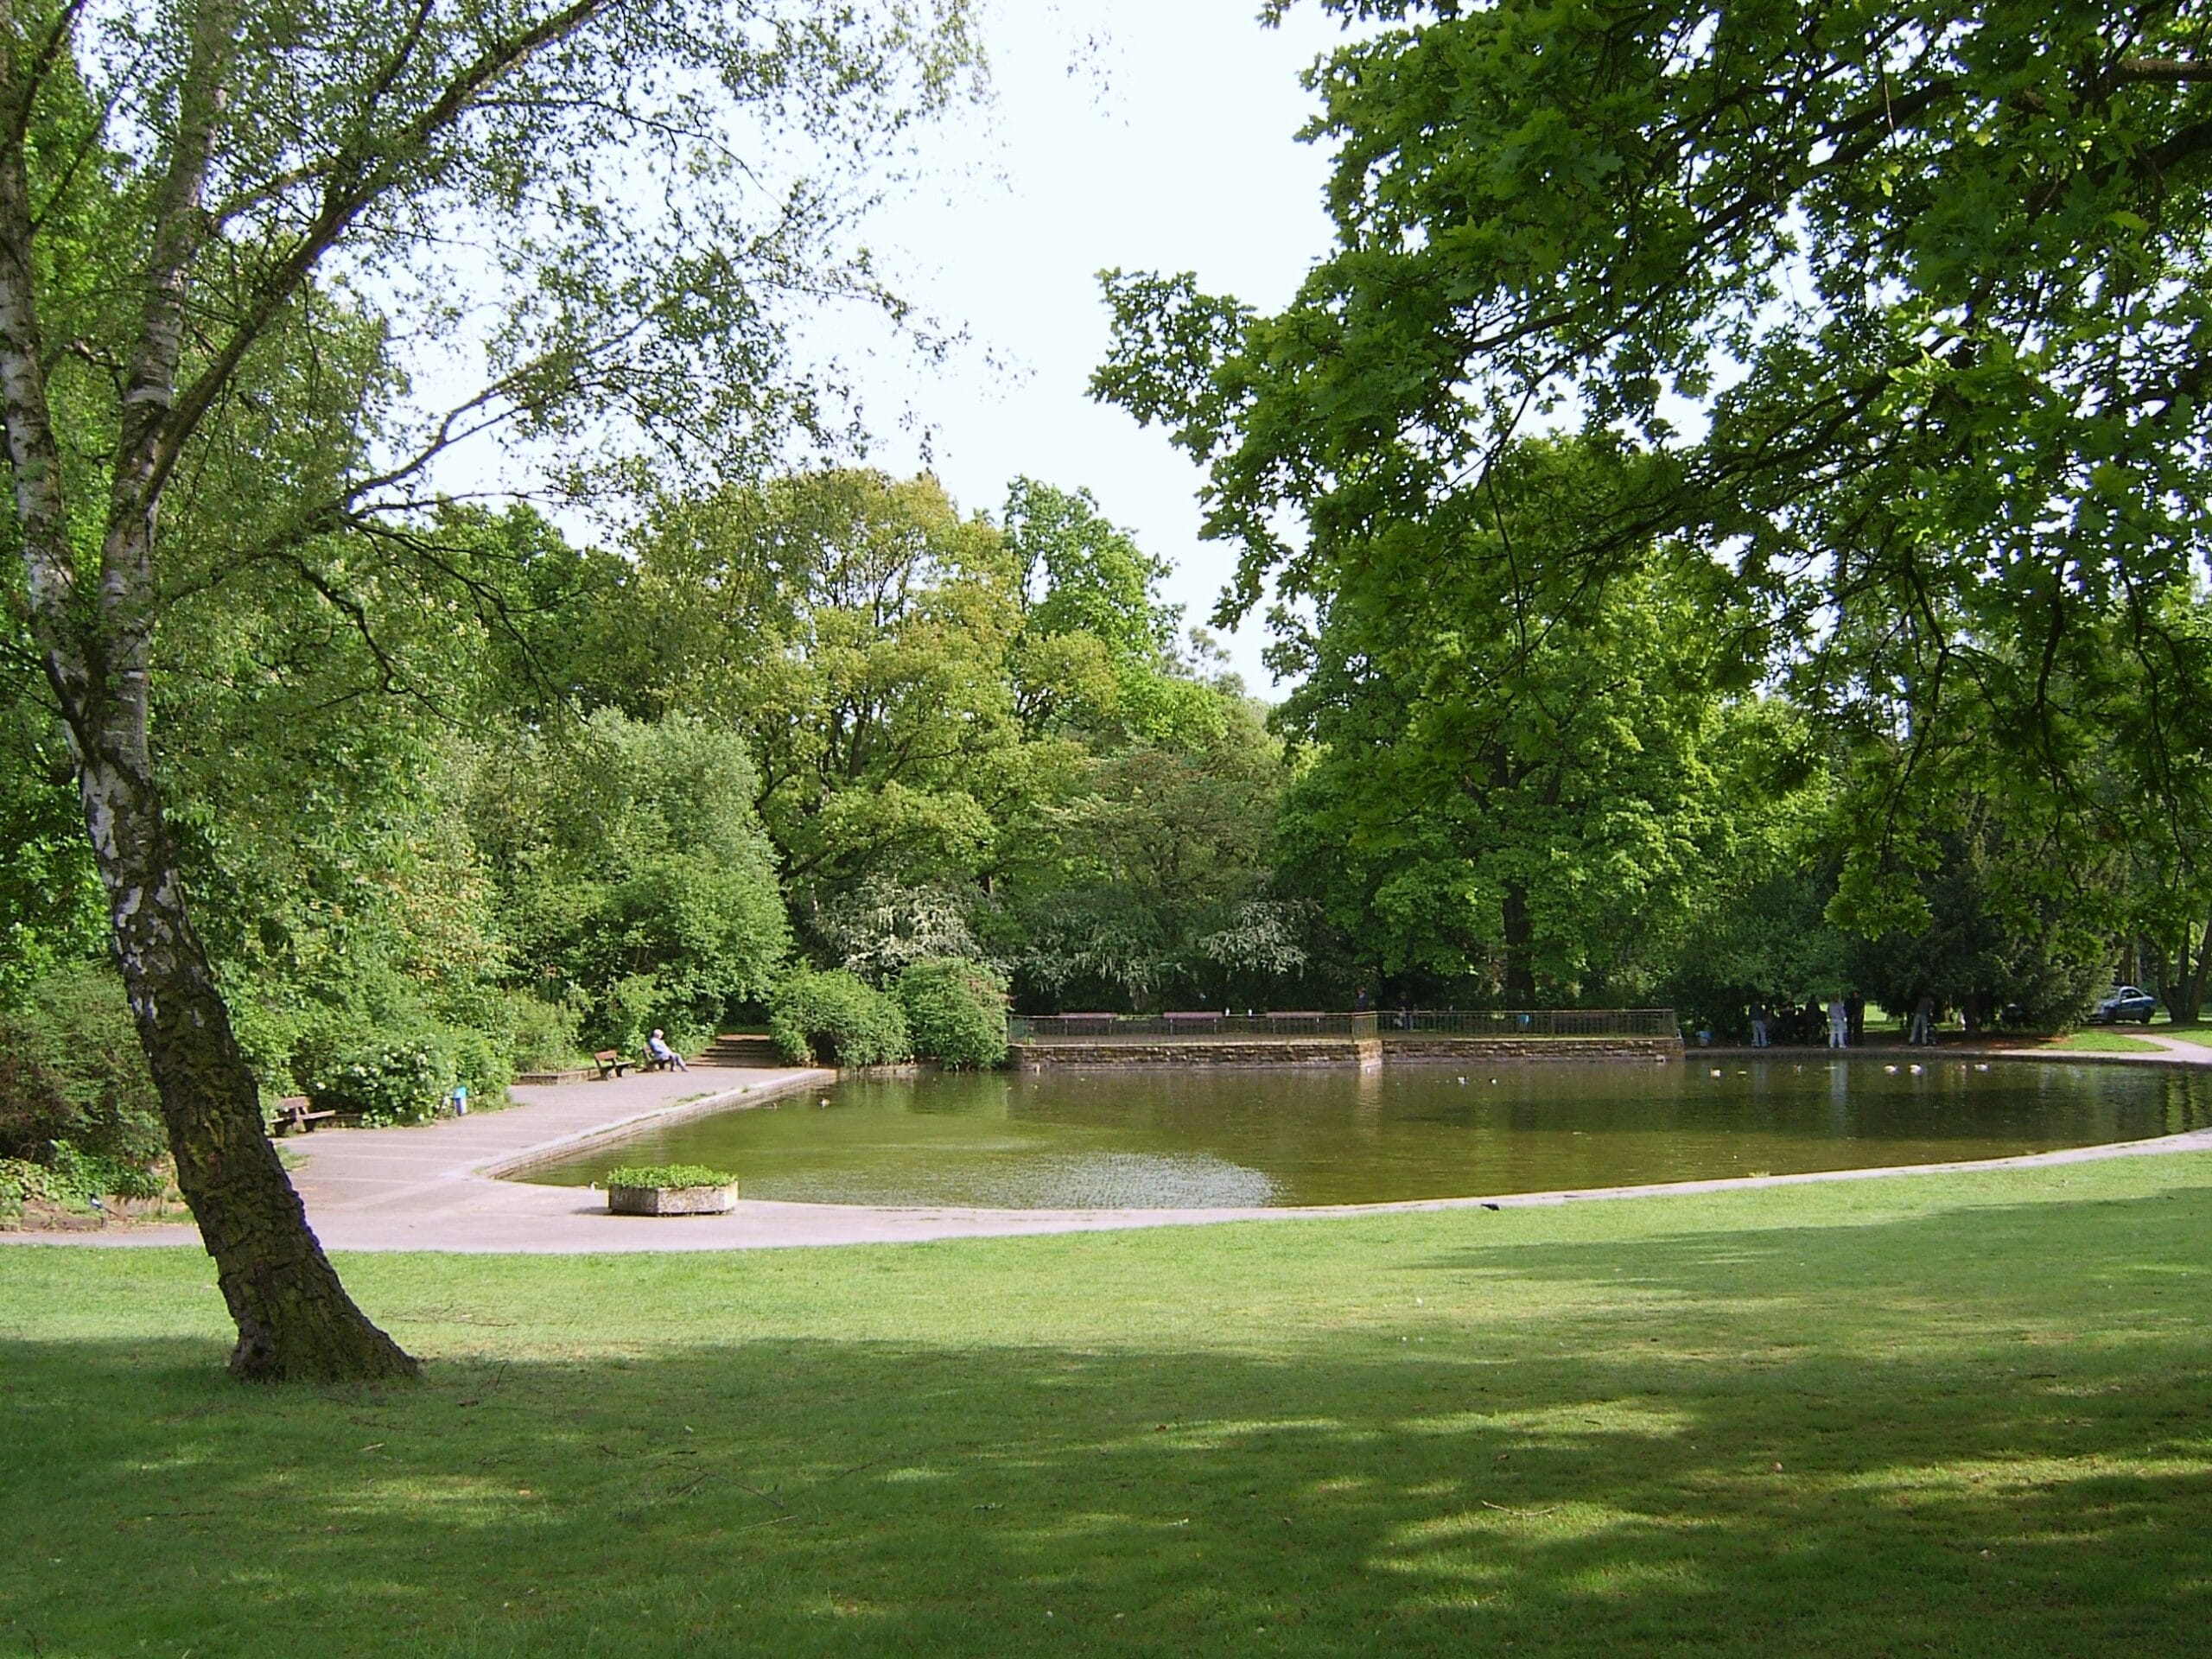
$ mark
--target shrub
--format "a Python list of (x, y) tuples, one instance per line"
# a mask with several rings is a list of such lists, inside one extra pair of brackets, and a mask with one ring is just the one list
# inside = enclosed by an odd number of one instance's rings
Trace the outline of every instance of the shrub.
[(115, 1154), (82, 1150), (66, 1141), (56, 1141), (52, 1147), (51, 1171), (57, 1185), (86, 1200), (109, 1196), (143, 1199), (159, 1198), (167, 1182), (158, 1172)]
[(110, 1154), (84, 1152), (64, 1140), (50, 1143), (48, 1162), (0, 1158), (0, 1220), (13, 1221), (28, 1201), (55, 1202), (82, 1211), (102, 1198), (158, 1198), (166, 1188), (165, 1178), (156, 1171)]
[(699, 1165), (626, 1166), (609, 1172), (603, 1183), (607, 1186), (675, 1188), (733, 1185), (738, 1178), (733, 1173)]
[(106, 963), (69, 963), (40, 976), (21, 1005), (0, 1012), (0, 1157), (48, 1164), (57, 1143), (71, 1146), (85, 1155), (143, 1170), (164, 1155), (167, 1143), (158, 1100), (118, 977)]
[(430, 1119), (450, 1092), (458, 1077), (454, 1056), (440, 1034), (424, 1031), (334, 1052), (311, 1061), (306, 1082), (307, 1091), (319, 1108), (359, 1115), (365, 1123), (374, 1126), (420, 1123)]
[(897, 993), (915, 1051), (952, 1068), (988, 1068), (1003, 1064), (1007, 1055), (1005, 982), (987, 965), (972, 960), (943, 957), (912, 962), (899, 976)]
[(679, 1052), (695, 1052), (707, 1046), (719, 1027), (716, 1021), (702, 1014), (698, 1005), (676, 996), (654, 975), (640, 974), (624, 976), (609, 990), (601, 1007), (585, 1021), (582, 1031), (594, 1049), (608, 1047), (633, 1055), (644, 1051), (648, 1032), (658, 1027), (670, 1045)]
[(510, 995), (505, 1010), (513, 1070), (524, 1071), (554, 1071), (581, 1064), (585, 1052), (581, 1042), (582, 1001), (579, 997), (556, 1002), (524, 991)]
[(906, 1020), (899, 1002), (843, 971), (819, 973), (802, 969), (785, 980), (770, 1001), (770, 1031), (783, 1054), (793, 1062), (805, 1064), (826, 1058), (842, 1067), (876, 1065), (906, 1059), (911, 1052)]
[(0, 1158), (0, 1224), (12, 1224), (18, 1219), (26, 1203), (34, 1200), (66, 1203), (81, 1209), (82, 1198), (65, 1191), (51, 1167), (28, 1160)]
[(448, 1044), (452, 1058), (452, 1081), (468, 1089), (471, 1097), (485, 1104), (500, 1100), (514, 1073), (503, 1045), (477, 1031), (456, 1029), (448, 1033)]

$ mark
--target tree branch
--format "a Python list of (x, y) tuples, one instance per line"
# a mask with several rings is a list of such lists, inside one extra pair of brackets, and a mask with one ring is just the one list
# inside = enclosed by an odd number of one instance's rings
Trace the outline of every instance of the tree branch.
[(410, 164), (419, 159), (429, 143), (466, 115), (484, 91), (549, 46), (566, 38), (613, 4), (616, 0), (577, 0), (538, 24), (489, 47), (453, 79), (428, 109), (372, 154), (333, 156), (321, 208), (300, 233), (289, 253), (264, 276), (240, 319), (209, 364), (177, 399), (164, 423), (150, 482), (157, 492), (197, 426), (248, 353), (307, 281), (323, 256), (350, 230), (367, 207), (401, 182)]
[(2132, 57), (2121, 59), (2111, 67), (2112, 79), (2123, 82), (2159, 84), (2180, 84), (2212, 81), (2212, 64), (2168, 58)]

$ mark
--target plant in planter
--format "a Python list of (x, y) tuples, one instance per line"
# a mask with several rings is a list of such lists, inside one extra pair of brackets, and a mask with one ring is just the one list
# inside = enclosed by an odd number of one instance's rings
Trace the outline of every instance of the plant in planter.
[(625, 1166), (610, 1172), (605, 1179), (610, 1214), (657, 1216), (728, 1213), (738, 1196), (736, 1175), (698, 1165)]

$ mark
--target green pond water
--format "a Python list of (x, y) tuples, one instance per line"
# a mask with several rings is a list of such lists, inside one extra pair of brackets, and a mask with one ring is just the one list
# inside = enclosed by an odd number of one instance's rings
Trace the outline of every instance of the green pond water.
[(1703, 1061), (1693, 1053), (1688, 1064), (1410, 1063), (1362, 1072), (1351, 1068), (1074, 1070), (862, 1080), (677, 1124), (530, 1173), (527, 1179), (580, 1186), (626, 1162), (694, 1162), (737, 1171), (747, 1198), (899, 1206), (1088, 1207), (1293, 1206), (1483, 1195), (1981, 1158), (2145, 1138), (2212, 1125), (2212, 1076), (2177, 1068), (1927, 1058), (1922, 1063), (1806, 1059)]

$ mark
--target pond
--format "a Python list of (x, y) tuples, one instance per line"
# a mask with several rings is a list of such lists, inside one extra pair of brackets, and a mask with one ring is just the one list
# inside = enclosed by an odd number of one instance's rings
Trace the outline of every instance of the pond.
[(530, 1172), (525, 1179), (581, 1186), (623, 1162), (696, 1162), (737, 1171), (743, 1197), (873, 1205), (1036, 1208), (1297, 1206), (1486, 1195), (1972, 1159), (2131, 1140), (2212, 1126), (2212, 1075), (2174, 1067), (1954, 1059), (1703, 1061), (1693, 1052), (1688, 1063), (1416, 1063), (1380, 1069), (1109, 1068), (856, 1080), (766, 1104), (693, 1119)]

